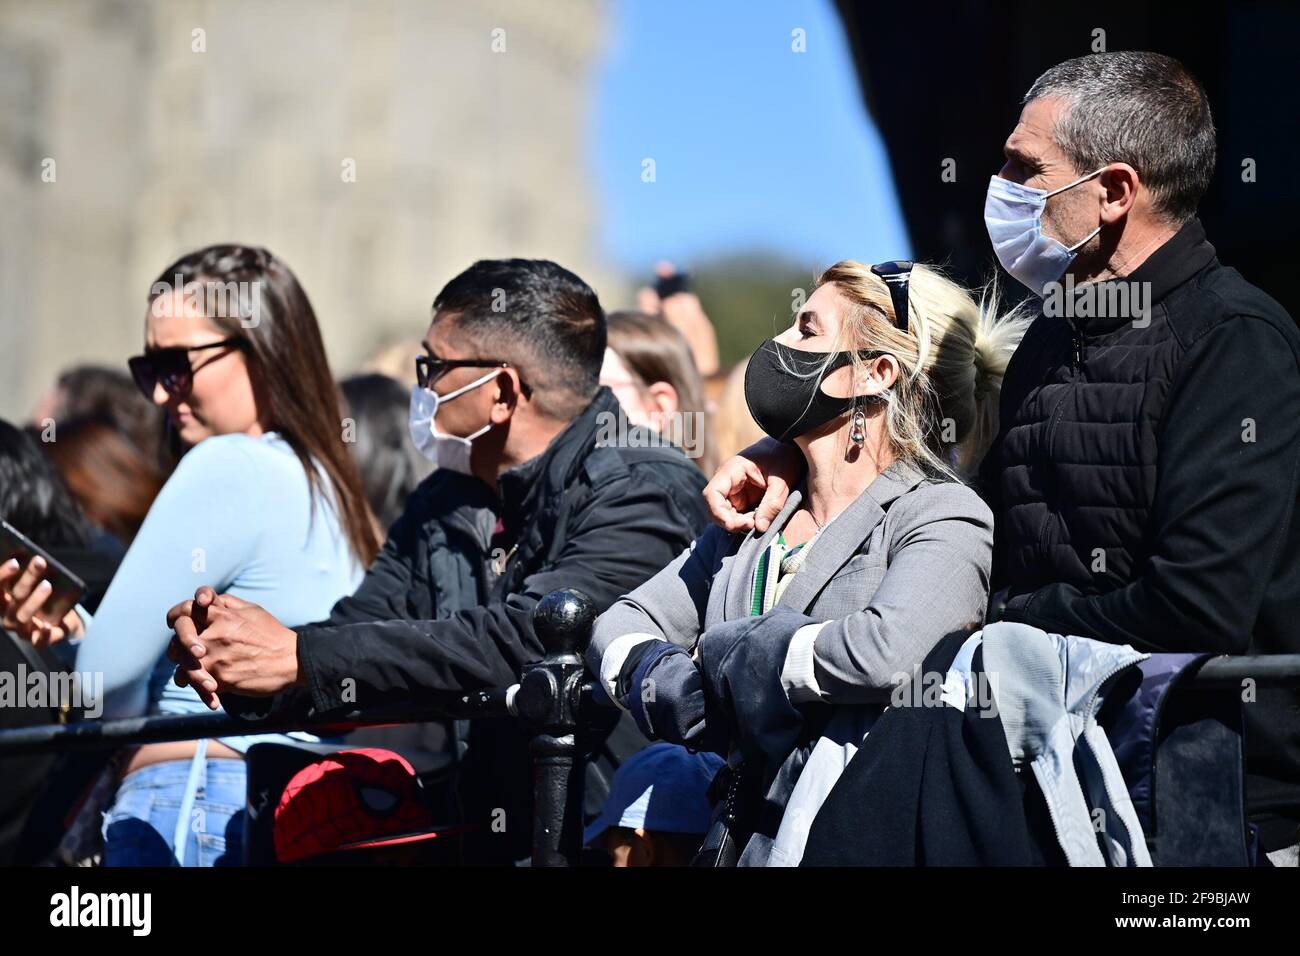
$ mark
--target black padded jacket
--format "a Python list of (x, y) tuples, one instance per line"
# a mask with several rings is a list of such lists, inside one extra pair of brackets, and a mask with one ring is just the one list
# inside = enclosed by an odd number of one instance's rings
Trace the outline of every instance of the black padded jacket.
[[(1220, 262), (1195, 218), (1142, 263), (1125, 281), (1150, 285), (1147, 315), (1037, 317), (1012, 359), (1002, 387), (999, 435), (981, 469), (981, 485), (996, 518), (993, 588), (1010, 590), (1000, 616), (1059, 633), (1081, 635), (1151, 651), (1198, 651), (1235, 654), (1300, 653), (1300, 524), (1295, 513), (1300, 483), (1300, 332), (1284, 308)], [(1274, 832), (1273, 844), (1293, 842), (1300, 815), (1300, 690), (1244, 689), (1251, 815)]]

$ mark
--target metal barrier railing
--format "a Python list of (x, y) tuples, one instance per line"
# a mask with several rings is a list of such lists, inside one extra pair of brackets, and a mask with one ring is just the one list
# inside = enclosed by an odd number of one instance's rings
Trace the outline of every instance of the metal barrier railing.
[(579, 712), (590, 695), (591, 685), (584, 683), (581, 652), (589, 638), (595, 618), (594, 604), (578, 590), (559, 590), (546, 595), (533, 610), (532, 623), (545, 652), (541, 660), (524, 668), (519, 685), (452, 695), (415, 708), (363, 710), (321, 718), (267, 716), (255, 721), (222, 713), (145, 717), (34, 726), (0, 731), (0, 757), (60, 751), (93, 750), (175, 741), (291, 731), (336, 732), (359, 727), (421, 722), (441, 718), (469, 719), (514, 716), (529, 739), (534, 771), (532, 864), (549, 867), (576, 865), (581, 848), (583, 788), (586, 765), (577, 743)]
[(1236, 687), (1249, 680), (1260, 686), (1281, 686), (1291, 684), (1300, 685), (1300, 654), (1279, 654), (1275, 655), (1226, 655), (1211, 657), (1202, 664), (1194, 675), (1189, 678), (1189, 684), (1199, 687)]
[[(420, 706), (391, 710), (362, 710), (326, 718), (278, 717), (274, 715), (255, 721), (222, 713), (147, 717), (36, 726), (0, 732), (0, 757), (55, 751), (90, 750), (172, 741), (294, 731), (324, 732), (449, 718), (462, 719), (514, 716), (528, 738), (533, 767), (532, 865), (546, 867), (575, 866), (580, 855), (585, 762), (577, 741), (581, 713), (590, 703), (592, 684), (585, 682), (582, 655), (596, 617), (591, 599), (577, 590), (565, 589), (548, 593), (535, 607), (531, 621), (545, 652), (542, 659), (524, 668), (519, 685), (454, 695)], [(1300, 654), (1290, 655), (1222, 656), (1207, 659), (1185, 683), (1193, 687), (1223, 689), (1251, 680), (1261, 687), (1300, 683)]]

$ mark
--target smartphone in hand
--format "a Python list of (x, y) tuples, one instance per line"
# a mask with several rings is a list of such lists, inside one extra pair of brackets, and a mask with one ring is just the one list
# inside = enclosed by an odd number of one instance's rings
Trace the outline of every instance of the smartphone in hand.
[(47, 567), (42, 577), (52, 585), (52, 592), (38, 614), (49, 623), (59, 623), (83, 596), (87, 586), (77, 575), (6, 521), (0, 520), (0, 565), (12, 558), (17, 560), (24, 569), (32, 557), (39, 556), (45, 560)]
[(675, 272), (668, 276), (658, 276), (654, 288), (656, 293), (661, 300), (680, 293), (690, 291), (690, 278), (686, 272)]

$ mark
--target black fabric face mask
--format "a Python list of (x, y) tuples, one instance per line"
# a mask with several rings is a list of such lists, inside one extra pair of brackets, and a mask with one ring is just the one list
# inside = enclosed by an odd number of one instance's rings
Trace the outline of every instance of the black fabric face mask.
[[(834, 352), (827, 363), (827, 353), (797, 350), (770, 339), (762, 343), (750, 358), (745, 374), (744, 393), (751, 415), (763, 431), (779, 441), (791, 440), (849, 411), (857, 400), (853, 397), (840, 398), (827, 395), (821, 388), (822, 381), (833, 372), (850, 364), (852, 360), (852, 351)], [(858, 354), (866, 357), (875, 353), (863, 351)]]

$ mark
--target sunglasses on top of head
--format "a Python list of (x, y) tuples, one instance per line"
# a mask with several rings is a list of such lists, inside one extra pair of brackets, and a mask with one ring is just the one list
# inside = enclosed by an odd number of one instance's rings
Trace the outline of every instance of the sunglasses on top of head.
[(191, 386), (196, 369), (191, 360), (191, 353), (224, 348), (229, 349), (241, 347), (243, 339), (237, 337), (230, 337), (220, 341), (196, 346), (181, 346), (147, 350), (142, 354), (129, 358), (127, 363), (135, 383), (146, 397), (152, 399), (156, 385), (160, 384), (170, 397), (178, 397), (187, 393)]

